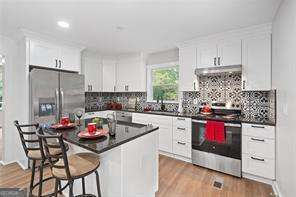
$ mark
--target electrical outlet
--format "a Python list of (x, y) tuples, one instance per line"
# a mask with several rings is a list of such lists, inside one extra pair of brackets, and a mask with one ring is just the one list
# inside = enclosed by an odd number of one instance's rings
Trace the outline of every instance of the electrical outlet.
[(193, 102), (196, 106), (198, 103), (198, 99), (196, 97), (193, 101)]

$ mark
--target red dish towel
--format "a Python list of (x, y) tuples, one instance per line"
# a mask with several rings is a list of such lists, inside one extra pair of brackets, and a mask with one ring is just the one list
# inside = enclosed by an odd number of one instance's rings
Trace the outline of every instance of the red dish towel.
[(225, 141), (225, 127), (224, 122), (212, 121), (207, 121), (206, 125), (205, 136), (206, 140), (209, 141), (215, 141), (219, 143), (224, 143)]
[(215, 128), (216, 122), (214, 121), (207, 121), (206, 125), (205, 136), (206, 140), (209, 141), (215, 141)]
[(219, 143), (224, 143), (225, 141), (225, 127), (224, 122), (215, 122), (215, 141)]

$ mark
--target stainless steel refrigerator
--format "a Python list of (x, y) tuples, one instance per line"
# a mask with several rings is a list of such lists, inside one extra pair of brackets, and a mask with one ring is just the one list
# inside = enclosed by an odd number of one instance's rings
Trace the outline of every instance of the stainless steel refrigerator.
[(50, 124), (59, 122), (61, 116), (68, 115), (71, 113), (75, 113), (75, 111), (80, 109), (84, 111), (85, 107), (84, 79), (84, 76), (77, 73), (71, 72), (38, 68), (32, 67), (30, 70), (30, 86), (31, 118), (31, 122), (37, 122), (41, 124)]

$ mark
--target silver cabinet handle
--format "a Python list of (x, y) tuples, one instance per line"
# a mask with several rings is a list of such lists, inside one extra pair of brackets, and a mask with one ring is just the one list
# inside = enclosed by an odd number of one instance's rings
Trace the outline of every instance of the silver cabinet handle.
[(116, 90), (116, 86), (114, 86), (114, 93)]
[(252, 128), (259, 128), (264, 129), (266, 127), (262, 126), (251, 125)]
[(186, 145), (186, 143), (180, 142), (178, 141), (177, 143), (181, 145)]
[(182, 130), (185, 131), (186, 129), (185, 128), (177, 127), (178, 130)]
[(247, 81), (243, 80), (243, 90), (245, 90), (245, 86), (246, 82)]
[(214, 60), (214, 64), (216, 67), (216, 62), (217, 58), (215, 56)]
[(221, 57), (218, 57), (218, 64), (219, 66), (221, 62), (220, 61)]
[(61, 60), (59, 60), (59, 68), (61, 68)]
[(129, 89), (129, 86), (127, 84), (126, 86), (126, 91), (130, 90)]
[(251, 140), (256, 141), (264, 142), (265, 140), (264, 139), (252, 138), (251, 139)]
[(185, 121), (185, 118), (177, 118), (177, 120), (181, 120)]
[(194, 81), (193, 85), (195, 91), (196, 89), (196, 83)]
[(58, 61), (59, 60), (55, 59), (55, 66), (57, 69), (58, 65)]
[(251, 159), (259, 161), (263, 161), (262, 162), (266, 160), (254, 157), (251, 157)]

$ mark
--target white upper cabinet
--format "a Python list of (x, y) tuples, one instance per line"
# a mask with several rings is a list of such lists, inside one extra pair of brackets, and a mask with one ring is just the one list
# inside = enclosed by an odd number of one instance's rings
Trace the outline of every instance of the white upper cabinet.
[(72, 71), (79, 72), (80, 72), (81, 68), (81, 57), (80, 53), (82, 51), (79, 49), (66, 46), (62, 45), (53, 44), (48, 42), (36, 40), (29, 40), (29, 63), (30, 65), (46, 67)]
[(200, 61), (197, 62), (197, 68), (205, 68), (210, 67), (217, 66), (217, 46), (214, 44), (209, 44), (201, 47), (197, 47), (200, 49), (198, 50), (197, 51), (197, 57), (199, 57)]
[(40, 41), (34, 41), (30, 40), (29, 43), (29, 63), (30, 65), (48, 67), (53, 68), (57, 68), (58, 66), (59, 49), (58, 46), (46, 42)]
[(242, 51), (243, 49), (242, 64), (243, 68), (242, 77), (242, 90), (271, 90), (271, 34), (262, 34), (260, 35), (254, 36), (247, 38), (243, 39), (243, 44)]
[(85, 76), (85, 91), (91, 92), (90, 91), (94, 92), (98, 92), (102, 90), (102, 65), (101, 61), (98, 58), (94, 57), (84, 56), (82, 58), (83, 73)]
[(113, 92), (117, 89), (115, 89), (116, 85), (116, 60), (107, 59), (103, 59), (102, 64), (102, 91), (105, 92)]
[(146, 69), (145, 60), (143, 56), (141, 55), (119, 58), (117, 62), (116, 77), (116, 91), (119, 92), (142, 92), (146, 91)]
[(81, 56), (80, 49), (73, 48), (69, 47), (61, 47), (60, 50), (60, 57), (59, 59), (60, 63), (60, 67), (61, 69), (75, 71), (80, 72), (81, 62)]
[(242, 48), (241, 40), (229, 40), (221, 42), (218, 45), (218, 50), (217, 63), (215, 63), (219, 66), (223, 66), (240, 65), (242, 64), (242, 52), (241, 48)]
[(179, 49), (179, 91), (197, 91), (198, 89), (197, 78), (194, 72), (195, 72), (196, 67), (197, 55), (196, 47), (185, 47)]

